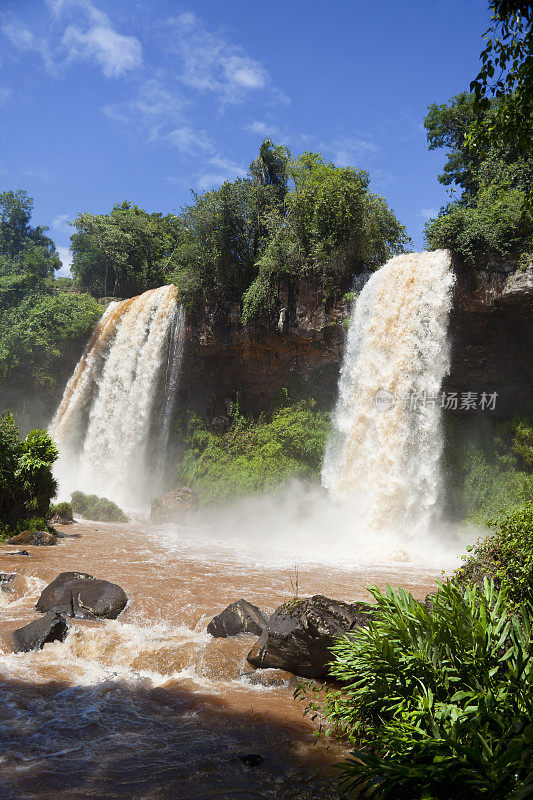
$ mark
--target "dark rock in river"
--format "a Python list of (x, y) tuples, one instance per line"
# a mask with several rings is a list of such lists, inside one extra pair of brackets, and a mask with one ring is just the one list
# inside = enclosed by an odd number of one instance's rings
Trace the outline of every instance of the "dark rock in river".
[(199, 499), (196, 493), (191, 489), (187, 487), (182, 488), (169, 492), (162, 496), (157, 498), (153, 498), (151, 504), (151, 521), (158, 523), (170, 522), (179, 523), (184, 521), (191, 512), (195, 512), (199, 506)]
[(77, 618), (95, 619), (100, 618), (115, 619), (126, 606), (128, 599), (125, 593), (121, 587), (105, 580), (99, 580), (85, 573), (67, 572), (59, 575), (43, 591), (36, 605), (36, 609), (42, 613), (53, 611)]
[(51, 533), (43, 531), (30, 531), (28, 530), (9, 538), (6, 543), (13, 545), (27, 545), (46, 546), (57, 545), (57, 537)]
[(25, 550), (20, 550), (22, 551), (10, 552), (5, 555), (12, 556), (20, 556), (18, 555), (26, 556), (30, 556), (30, 554), (29, 552)]
[(290, 601), (279, 607), (268, 620), (267, 625), (256, 644), (247, 656), (248, 663), (259, 668), (279, 668), (307, 678), (322, 678), (327, 676), (327, 664), (332, 658), (330, 649), (336, 638), (350, 631), (368, 624), (370, 605), (360, 602), (350, 604), (330, 599), (320, 595), (316, 595), (310, 598)]
[(243, 633), (251, 633), (256, 635), (260, 635), (266, 626), (267, 621), (259, 608), (243, 599), (241, 599), (229, 605), (224, 611), (214, 617), (208, 625), (206, 630), (214, 637), (228, 637)]
[(62, 642), (66, 638), (68, 631), (68, 624), (65, 618), (60, 614), (54, 612), (50, 612), (43, 617), (34, 620), (25, 626), (14, 631), (14, 637), (16, 652), (27, 652), (40, 649), (48, 642), (58, 641)]

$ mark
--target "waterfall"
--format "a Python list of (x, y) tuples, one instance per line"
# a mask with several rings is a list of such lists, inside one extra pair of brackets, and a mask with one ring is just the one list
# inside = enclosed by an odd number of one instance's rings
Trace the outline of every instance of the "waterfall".
[(398, 530), (409, 533), (428, 528), (438, 517), (441, 485), (440, 466), (442, 451), (441, 413), (441, 384), (449, 363), (447, 332), (453, 282), (449, 252), (441, 251), (396, 256), (372, 275), (356, 299), (349, 328), (347, 344), (339, 381), (339, 394), (333, 420), (333, 431), (327, 446), (322, 475), (323, 483), (334, 499), (353, 502), (362, 525), (369, 531)]
[(176, 288), (170, 284), (124, 301), (111, 303), (104, 313), (68, 383), (51, 426), (51, 434), (59, 446), (60, 456), (56, 472), (62, 494), (78, 489), (106, 496), (123, 505), (135, 506), (148, 499), (153, 490), (150, 479), (150, 437), (163, 379), (165, 391), (157, 435), (157, 460), (164, 459), (182, 355), (185, 328), (183, 311), (176, 306)]

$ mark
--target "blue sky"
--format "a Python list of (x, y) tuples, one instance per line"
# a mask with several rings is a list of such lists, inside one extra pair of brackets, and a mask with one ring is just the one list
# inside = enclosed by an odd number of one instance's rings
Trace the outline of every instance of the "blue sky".
[(445, 155), (428, 151), (422, 122), (428, 103), (445, 101), (466, 87), (477, 72), (479, 52), (489, 17), (487, 0), (268, 0), (190, 0), (0, 0), (0, 187), (26, 189), (35, 199), (35, 222), (48, 226), (68, 268), (69, 221), (81, 211), (104, 212), (126, 198), (152, 211), (176, 212), (190, 200), (190, 188), (199, 191), (244, 174), (264, 135), (289, 146), (294, 155), (306, 150), (321, 151), (327, 159), (368, 169), (373, 190), (385, 196), (420, 250), (424, 223), (447, 199), (437, 177)]

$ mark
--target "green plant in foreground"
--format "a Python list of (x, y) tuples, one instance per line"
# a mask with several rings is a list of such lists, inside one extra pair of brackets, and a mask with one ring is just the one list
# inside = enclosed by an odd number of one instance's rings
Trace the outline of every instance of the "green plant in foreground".
[(342, 766), (341, 784), (345, 792), (366, 789), (369, 797), (399, 800), (460, 800), (464, 798), (494, 800), (525, 798), (533, 771), (533, 644), (532, 640), (533, 596), (531, 592), (524, 596), (520, 613), (515, 615), (509, 607), (506, 590), (485, 579), (482, 587), (470, 586), (462, 589), (451, 581), (440, 586), (431, 611), (404, 591), (370, 589), (377, 603), (370, 625), (340, 639), (332, 649), (331, 676), (343, 684), (342, 689), (328, 689), (323, 699), (309, 704), (307, 711), (322, 712), (330, 724), (347, 735), (358, 749)]
[(101, 498), (93, 494), (87, 495), (80, 491), (74, 491), (71, 496), (71, 504), (73, 511), (78, 513), (87, 519), (97, 521), (122, 522), (127, 522), (128, 518), (120, 508), (113, 502), (106, 498)]

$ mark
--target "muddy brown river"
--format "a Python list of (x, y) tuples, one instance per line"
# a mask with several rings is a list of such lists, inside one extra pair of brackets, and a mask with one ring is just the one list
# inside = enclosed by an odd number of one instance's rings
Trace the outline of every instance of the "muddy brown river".
[[(29, 557), (8, 555), (18, 548), (0, 546), (0, 571), (16, 573), (12, 592), (0, 592), (0, 800), (75, 800), (80, 797), (103, 800), (209, 800), (213, 798), (287, 800), (336, 798), (333, 765), (346, 754), (342, 744), (315, 737), (315, 726), (303, 713), (303, 703), (292, 696), (299, 679), (275, 670), (252, 670), (245, 658), (256, 637), (244, 635), (231, 639), (214, 639), (205, 632), (209, 619), (241, 596), (269, 612), (294, 595), (296, 579), (301, 597), (318, 593), (348, 601), (369, 599), (367, 584), (402, 586), (422, 600), (441, 573), (398, 552), (378, 563), (320, 564), (311, 560), (298, 564), (283, 551), (275, 558), (262, 552), (257, 542), (252, 548), (215, 540), (205, 531), (157, 528), (141, 517), (129, 524), (79, 523), (59, 528), (65, 535), (55, 547), (28, 547)], [(48, 644), (39, 652), (15, 655), (12, 650), (11, 632), (39, 615), (33, 608), (42, 588), (60, 572), (77, 569), (120, 584), (128, 594), (129, 604), (117, 621), (90, 622), (73, 620), (65, 642)], [(256, 767), (240, 757), (256, 753), (264, 759)]]

